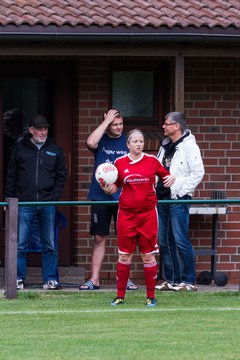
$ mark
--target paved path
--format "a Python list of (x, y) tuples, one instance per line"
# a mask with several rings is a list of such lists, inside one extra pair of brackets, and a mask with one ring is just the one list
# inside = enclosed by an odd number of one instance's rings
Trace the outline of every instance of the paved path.
[[(217, 292), (224, 291), (240, 291), (239, 285), (235, 284), (236, 285), (228, 284), (224, 286), (216, 286), (215, 284), (211, 284), (209, 285), (198, 285), (198, 291), (201, 292), (206, 292), (219, 291)], [(67, 291), (79, 291), (79, 284), (62, 284), (62, 290)], [(102, 285), (99, 291), (115, 291), (116, 287), (113, 285)], [(42, 286), (40, 285), (32, 285), (25, 289), (26, 290), (42, 290)], [(145, 286), (141, 285), (140, 284), (139, 289), (144, 290), (145, 290)], [(0, 289), (0, 294), (4, 293), (4, 289)]]

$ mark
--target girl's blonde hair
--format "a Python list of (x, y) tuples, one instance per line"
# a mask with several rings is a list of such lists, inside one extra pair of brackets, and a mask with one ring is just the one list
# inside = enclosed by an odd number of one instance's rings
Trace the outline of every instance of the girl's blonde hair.
[(129, 131), (127, 135), (127, 143), (129, 143), (132, 136), (136, 133), (137, 133), (143, 136), (144, 139), (144, 137), (143, 132), (139, 129), (133, 129)]

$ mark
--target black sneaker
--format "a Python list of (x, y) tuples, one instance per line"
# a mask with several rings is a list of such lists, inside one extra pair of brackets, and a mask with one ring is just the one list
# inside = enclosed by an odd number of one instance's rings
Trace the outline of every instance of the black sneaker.
[(112, 306), (115, 306), (124, 304), (124, 298), (120, 297), (116, 297), (111, 303)]
[(148, 307), (152, 307), (157, 305), (157, 301), (156, 298), (147, 298), (146, 305)]

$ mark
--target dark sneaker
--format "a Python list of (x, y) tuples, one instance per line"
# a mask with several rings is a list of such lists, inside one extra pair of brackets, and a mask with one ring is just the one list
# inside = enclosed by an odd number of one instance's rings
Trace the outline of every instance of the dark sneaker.
[(43, 284), (43, 289), (46, 290), (56, 290), (60, 289), (60, 287), (59, 283), (55, 280), (49, 280), (48, 282)]
[(176, 291), (197, 291), (197, 285), (193, 284), (190, 284), (188, 283), (183, 282), (181, 283), (180, 284), (173, 287), (173, 290)]
[(24, 288), (24, 281), (21, 279), (17, 279), (16, 286), (17, 290), (23, 290)]
[(156, 298), (147, 298), (146, 305), (148, 307), (152, 307), (157, 305), (157, 301)]
[(162, 283), (163, 284), (157, 285), (155, 287), (155, 289), (162, 291), (169, 291), (174, 290), (174, 288), (175, 284), (172, 284), (166, 281)]
[(116, 297), (111, 303), (112, 306), (115, 306), (124, 304), (124, 298), (120, 297)]

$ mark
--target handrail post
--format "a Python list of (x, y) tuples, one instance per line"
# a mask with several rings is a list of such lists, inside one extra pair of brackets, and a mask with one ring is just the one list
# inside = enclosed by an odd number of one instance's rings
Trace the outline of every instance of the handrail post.
[(5, 294), (6, 298), (11, 299), (16, 299), (17, 295), (16, 285), (17, 273), (17, 244), (18, 222), (18, 198), (6, 198), (8, 205), (6, 209), (6, 213), (5, 236)]

